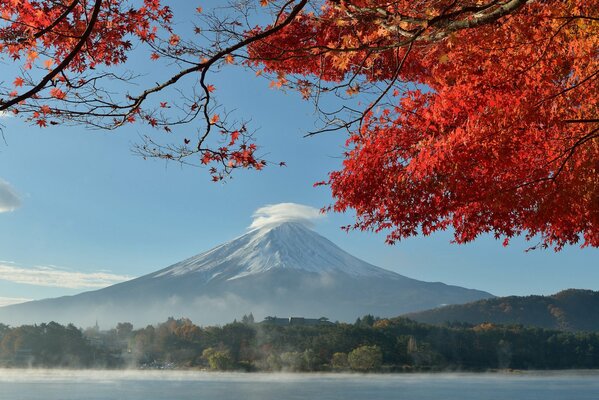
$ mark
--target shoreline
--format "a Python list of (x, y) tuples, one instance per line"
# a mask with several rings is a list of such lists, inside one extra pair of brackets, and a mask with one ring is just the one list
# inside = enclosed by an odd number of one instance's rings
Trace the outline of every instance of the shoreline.
[(223, 371), (217, 371), (206, 369), (183, 368), (179, 369), (152, 369), (130, 368), (111, 369), (101, 368), (44, 368), (0, 367), (0, 382), (5, 372), (12, 374), (19, 373), (29, 374), (39, 373), (52, 374), (70, 374), (77, 373), (81, 374), (94, 373), (119, 374), (124, 372), (130, 374), (141, 375), (185, 375), (192, 376), (196, 375), (209, 376), (274, 376), (289, 376), (308, 377), (313, 376), (336, 377), (374, 377), (413, 376), (417, 375), (424, 376), (553, 376), (582, 376), (586, 375), (593, 376), (599, 376), (599, 369), (571, 369), (537, 370), (495, 369), (482, 371), (466, 370), (403, 371), (394, 371), (390, 372), (380, 371), (367, 373), (348, 371), (322, 371), (318, 372), (294, 371), (245, 371), (241, 370)]

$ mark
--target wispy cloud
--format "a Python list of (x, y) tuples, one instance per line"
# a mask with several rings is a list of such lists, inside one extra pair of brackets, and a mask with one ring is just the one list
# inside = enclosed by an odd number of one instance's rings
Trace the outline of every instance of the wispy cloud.
[(120, 275), (104, 272), (92, 272), (92, 273), (72, 271), (50, 266), (23, 267), (10, 263), (0, 263), (0, 280), (10, 281), (10, 282), (40, 286), (79, 289), (88, 289), (101, 288), (132, 279), (132, 277), (124, 275)]
[(255, 211), (253, 215), (254, 220), (253, 221), (249, 228), (252, 229), (257, 229), (279, 224), (285, 222), (299, 222), (309, 226), (313, 225), (313, 221), (323, 218), (324, 216), (319, 209), (309, 206), (293, 203), (280, 203), (262, 207)]
[(18, 208), (21, 204), (21, 200), (13, 188), (11, 187), (9, 183), (5, 181), (0, 178), (0, 213), (13, 211)]
[(24, 298), (18, 298), (4, 297), (0, 297), (0, 307), (16, 304), (27, 302), (32, 300), (34, 299)]

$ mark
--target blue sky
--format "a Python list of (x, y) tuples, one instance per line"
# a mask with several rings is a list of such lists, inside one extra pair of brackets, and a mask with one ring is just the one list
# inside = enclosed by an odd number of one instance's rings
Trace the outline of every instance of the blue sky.
[[(252, 72), (233, 70), (212, 76), (220, 101), (239, 116), (252, 119), (262, 153), (270, 160), (287, 162), (287, 167), (270, 167), (261, 173), (241, 172), (224, 184), (212, 184), (205, 170), (152, 160), (146, 161), (132, 154), (131, 147), (147, 129), (140, 126), (130, 126), (114, 132), (95, 131), (79, 127), (56, 126), (44, 129), (31, 126), (16, 118), (2, 118), (5, 142), (0, 142), (0, 200), (8, 203), (8, 189), (18, 196), (0, 216), (0, 298), (34, 299), (75, 293), (108, 284), (122, 277), (140, 276), (210, 248), (243, 233), (251, 223), (253, 211), (267, 204), (293, 202), (318, 207), (329, 205), (331, 198), (327, 188), (312, 188), (313, 183), (326, 178), (326, 173), (340, 166), (344, 140), (342, 133), (329, 133), (303, 139), (303, 134), (313, 127), (315, 116), (310, 105), (294, 94), (286, 94), (268, 87), (268, 82), (254, 77)], [(557, 254), (550, 250), (523, 252), (530, 245), (518, 239), (505, 249), (499, 241), (484, 237), (468, 245), (450, 245), (451, 233), (409, 239), (394, 246), (384, 245), (384, 235), (360, 232), (345, 233), (338, 228), (352, 222), (352, 215), (329, 215), (317, 224), (315, 229), (355, 255), (369, 262), (417, 279), (444, 282), (488, 291), (497, 295), (549, 294), (570, 287), (599, 290), (599, 250), (570, 247)], [(68, 280), (75, 287), (57, 287)], [(146, 62), (142, 59), (133, 59), (133, 66)], [(37, 282), (22, 277), (40, 276)]]

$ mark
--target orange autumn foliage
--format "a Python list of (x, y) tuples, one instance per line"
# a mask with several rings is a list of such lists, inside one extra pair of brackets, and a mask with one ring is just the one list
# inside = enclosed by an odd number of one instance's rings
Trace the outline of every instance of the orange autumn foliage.
[[(303, 14), (295, 24), (249, 49), (254, 63), (270, 73), (305, 76), (337, 83), (360, 79), (368, 83), (386, 83), (396, 96), (382, 105), (366, 109), (363, 117), (351, 129), (342, 169), (331, 173), (328, 182), (336, 202), (330, 207), (337, 211), (356, 210), (357, 222), (351, 228), (386, 231), (389, 243), (411, 236), (454, 228), (456, 243), (466, 243), (489, 231), (506, 243), (513, 237), (523, 233), (530, 239), (540, 234), (540, 246), (561, 249), (564, 245), (581, 242), (583, 246), (599, 247), (599, 2), (592, 0), (520, 2), (513, 11), (492, 22), (472, 27), (484, 11), (459, 14), (464, 8), (481, 6), (482, 2), (353, 0), (341, 2), (328, 0), (320, 13)], [(399, 90), (392, 88), (402, 82), (415, 84)]]
[[(215, 86), (205, 82), (208, 70), (242, 63), (270, 79), (273, 88), (294, 86), (304, 99), (316, 99), (333, 92), (349, 115), (323, 114), (349, 133), (343, 166), (325, 181), (332, 191), (334, 211), (356, 210), (358, 220), (350, 228), (387, 232), (390, 244), (410, 236), (453, 228), (456, 243), (468, 242), (489, 232), (507, 242), (521, 233), (530, 239), (540, 237), (540, 246), (559, 249), (568, 244), (599, 247), (599, 0), (390, 0), (256, 1), (254, 9), (274, 16), (272, 26), (235, 30), (244, 18), (222, 18), (229, 23), (225, 42), (196, 47), (185, 33), (173, 33), (171, 9), (159, 0), (128, 1), (106, 0), (0, 0), (0, 54), (20, 66), (19, 72), (0, 93), (0, 111), (11, 110), (41, 127), (67, 120), (112, 129), (136, 121), (170, 135), (171, 128), (198, 118), (205, 120), (192, 145), (188, 135), (177, 144), (164, 146), (151, 139), (140, 149), (143, 156), (182, 161), (192, 158), (196, 164), (208, 164), (213, 181), (220, 181), (235, 168), (261, 169), (268, 163), (255, 155), (256, 149), (245, 123), (229, 124), (224, 114), (216, 114), (211, 102)], [(148, 44), (148, 58), (155, 62), (186, 59), (181, 70), (137, 94), (122, 93), (119, 101), (98, 89), (96, 68), (126, 63), (129, 51), (138, 43)], [(157, 98), (153, 109), (148, 99), (194, 73), (200, 85), (179, 104), (173, 99)], [(199, 7), (196, 12), (209, 18), (207, 28), (222, 26)], [(219, 143), (209, 146), (205, 140), (215, 130)], [(193, 32), (201, 36), (206, 28), (198, 23)], [(31, 77), (33, 71), (45, 71), (39, 81)], [(184, 114), (172, 121), (167, 116), (179, 110)]]

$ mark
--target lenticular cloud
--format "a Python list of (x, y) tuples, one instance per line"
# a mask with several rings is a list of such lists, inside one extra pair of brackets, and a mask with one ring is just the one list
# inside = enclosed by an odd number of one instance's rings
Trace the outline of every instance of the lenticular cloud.
[(275, 226), (285, 222), (298, 222), (310, 227), (313, 225), (314, 221), (323, 218), (324, 216), (319, 209), (309, 206), (293, 203), (278, 203), (280, 204), (267, 205), (256, 210), (253, 216), (253, 221), (249, 228), (250, 229), (258, 229)]

